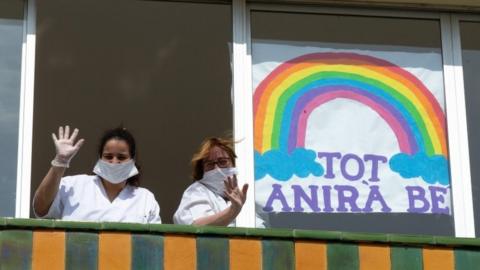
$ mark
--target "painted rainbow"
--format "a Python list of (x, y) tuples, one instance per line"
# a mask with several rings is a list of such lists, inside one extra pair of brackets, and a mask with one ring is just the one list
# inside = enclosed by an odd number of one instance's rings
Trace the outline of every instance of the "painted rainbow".
[(255, 150), (261, 153), (274, 149), (291, 152), (296, 148), (304, 147), (307, 122), (309, 116), (314, 109), (329, 101), (339, 98), (355, 100), (371, 108), (388, 123), (395, 134), (401, 152), (409, 154), (424, 152), (428, 155), (447, 155), (445, 124), (445, 116), (437, 100), (421, 81), (409, 72), (394, 64), (375, 57), (352, 53), (335, 53), (329, 52), (303, 55), (283, 63), (270, 73), (257, 87), (254, 94), (254, 122)]

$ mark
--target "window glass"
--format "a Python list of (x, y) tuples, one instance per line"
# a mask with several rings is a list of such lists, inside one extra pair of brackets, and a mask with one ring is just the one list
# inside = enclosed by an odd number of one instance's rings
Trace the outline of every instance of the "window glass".
[(19, 104), (21, 77), (21, 63), (23, 31), (23, 1), (13, 0), (8, 0), (0, 2), (0, 139), (0, 206), (0, 216), (15, 216), (16, 188), (17, 159), (18, 143)]
[(479, 89), (480, 83), (480, 78), (477, 73), (480, 67), (480, 23), (474, 22), (460, 22), (462, 53), (462, 59), (465, 91), (467, 118), (468, 131), (470, 155), (470, 163), (472, 184), (473, 200), (475, 219), (475, 227), (477, 238), (480, 233), (480, 167), (475, 165), (480, 162), (480, 144), (478, 139), (480, 136), (480, 125), (478, 121), (480, 113), (480, 93)]
[(141, 185), (154, 193), (161, 207), (161, 215), (163, 223), (171, 223), (173, 214), (178, 206), (182, 193), (192, 182), (190, 175), (190, 159), (202, 140), (208, 136), (218, 136), (232, 130), (232, 105), (230, 97), (231, 79), (229, 44), (231, 40), (231, 5), (149, 1), (87, 0), (70, 1), (56, 0), (37, 1), (37, 46), (32, 181), (32, 188), (36, 189), (55, 154), (50, 134), (61, 125), (69, 124), (80, 129), (80, 137), (87, 139), (66, 174), (90, 174), (97, 159), (98, 141), (104, 130), (122, 125), (132, 131), (138, 143), (138, 161), (142, 169)]
[(447, 146), (440, 25), (438, 20), (269, 12), (253, 11), (251, 15), (255, 161), (255, 194), (258, 226), (349, 231), (454, 235)]

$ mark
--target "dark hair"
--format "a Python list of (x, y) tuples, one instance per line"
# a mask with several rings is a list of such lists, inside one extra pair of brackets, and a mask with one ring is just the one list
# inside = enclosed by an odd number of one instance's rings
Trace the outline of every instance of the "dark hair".
[(136, 147), (135, 140), (133, 136), (126, 128), (122, 127), (118, 127), (113, 129), (107, 130), (100, 139), (100, 143), (98, 149), (98, 154), (101, 159), (104, 147), (109, 140), (113, 139), (125, 141), (129, 147), (129, 153), (131, 158), (135, 160), (135, 164), (139, 172), (138, 174), (127, 179), (127, 184), (137, 187), (139, 186), (141, 172), (140, 167), (137, 162)]
[(193, 156), (191, 163), (193, 168), (192, 175), (193, 180), (199, 180), (203, 178), (204, 170), (203, 165), (204, 161), (208, 156), (210, 152), (214, 147), (218, 147), (225, 151), (228, 155), (233, 165), (235, 166), (235, 161), (236, 155), (233, 148), (233, 141), (228, 139), (222, 138), (213, 137), (205, 139), (201, 144), (197, 152)]

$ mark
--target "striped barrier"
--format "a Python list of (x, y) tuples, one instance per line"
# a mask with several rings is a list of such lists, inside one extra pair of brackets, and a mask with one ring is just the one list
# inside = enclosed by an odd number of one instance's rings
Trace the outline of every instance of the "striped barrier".
[(412, 269), (440, 270), (447, 269), (480, 269), (480, 239), (466, 239), (443, 237), (412, 236), (381, 234), (363, 234), (293, 230), (279, 230), (161, 225), (125, 224), (117, 223), (87, 223), (10, 219), (0, 219), (0, 269), (151, 269), (182, 270), (195, 269), (204, 270), (224, 269), (239, 270), (258, 269), (268, 270), (297, 269), (354, 270)]

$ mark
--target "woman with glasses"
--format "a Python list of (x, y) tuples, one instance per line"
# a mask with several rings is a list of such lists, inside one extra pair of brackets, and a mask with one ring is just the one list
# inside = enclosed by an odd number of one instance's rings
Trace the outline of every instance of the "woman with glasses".
[(231, 141), (220, 138), (207, 138), (201, 145), (197, 153), (193, 156), (192, 161), (193, 171), (192, 176), (194, 183), (189, 186), (184, 193), (179, 207), (174, 215), (174, 223), (181, 224), (231, 226), (235, 226), (235, 219), (240, 212), (245, 202), (248, 188), (247, 183), (240, 189), (237, 182), (235, 164), (235, 160), (236, 156), (233, 149)]
[(56, 150), (56, 155), (47, 174), (36, 191), (33, 201), (34, 212), (36, 217), (80, 221), (101, 221), (151, 223), (162, 223), (159, 214), (160, 208), (152, 193), (146, 189), (139, 187), (140, 172), (136, 165), (136, 147), (134, 138), (130, 132), (122, 127), (106, 131), (100, 141), (98, 151), (98, 160), (93, 170), (93, 175), (82, 174), (78, 175), (63, 177), (72, 159), (79, 150), (83, 143), (84, 139), (76, 140), (79, 130), (75, 129), (71, 135), (69, 126), (59, 128), (58, 135), (52, 134)]

